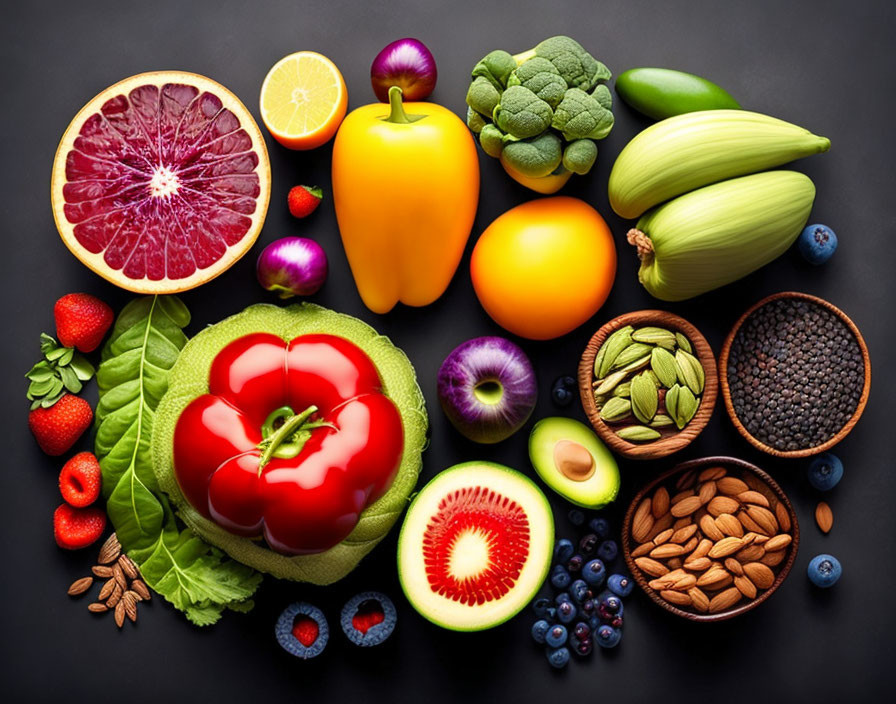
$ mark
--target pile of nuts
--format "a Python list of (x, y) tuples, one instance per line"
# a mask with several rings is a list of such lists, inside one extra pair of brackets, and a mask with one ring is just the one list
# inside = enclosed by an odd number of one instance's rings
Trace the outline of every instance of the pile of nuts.
[(676, 607), (702, 613), (714, 614), (730, 609), (743, 599), (754, 600), (760, 592), (771, 588), (776, 578), (775, 568), (783, 562), (792, 540), (790, 517), (787, 508), (755, 474), (746, 471), (735, 477), (725, 467), (712, 467), (701, 471), (689, 470), (676, 479), (673, 497), (665, 486), (660, 486), (637, 506), (632, 520), (631, 536), (634, 546), (631, 555), (637, 568), (650, 580), (648, 584), (662, 599)]
[(138, 567), (121, 549), (117, 536), (114, 532), (102, 546), (97, 560), (98, 564), (92, 568), (93, 575), (76, 580), (68, 589), (68, 595), (77, 596), (86, 593), (94, 583), (94, 576), (105, 580), (96, 601), (88, 605), (87, 609), (93, 613), (113, 612), (116, 625), (122, 629), (126, 617), (133, 622), (137, 622), (137, 602), (148, 601), (152, 598), (149, 589), (141, 577)]

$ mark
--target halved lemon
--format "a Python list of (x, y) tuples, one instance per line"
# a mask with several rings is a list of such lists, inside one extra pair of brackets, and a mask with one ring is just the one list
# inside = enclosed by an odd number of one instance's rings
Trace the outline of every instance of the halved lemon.
[(342, 74), (333, 62), (321, 54), (310, 51), (301, 51), (287, 56), (276, 63), (268, 73), (262, 85), (260, 99), (260, 109), (262, 120), (275, 139), (287, 148), (299, 150), (313, 149), (324, 144), (334, 136), (345, 115), (347, 107), (347, 91)]

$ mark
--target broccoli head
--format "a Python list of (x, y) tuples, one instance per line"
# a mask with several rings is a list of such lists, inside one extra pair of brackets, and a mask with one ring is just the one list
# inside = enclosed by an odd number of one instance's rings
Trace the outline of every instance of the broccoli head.
[(485, 153), (494, 158), (498, 158), (501, 154), (504, 147), (504, 134), (493, 123), (488, 123), (484, 125), (479, 134), (479, 141)]
[(546, 59), (535, 57), (526, 61), (511, 73), (507, 81), (507, 86), (521, 85), (530, 90), (537, 96), (554, 108), (560, 103), (568, 86), (553, 64)]
[(567, 36), (555, 36), (540, 42), (534, 49), (535, 55), (548, 60), (555, 66), (570, 88), (575, 87), (590, 91), (600, 80), (608, 80), (611, 76), (610, 71), (604, 65), (593, 58), (579, 43)]
[(602, 139), (609, 133), (614, 123), (613, 114), (602, 105), (596, 98), (580, 89), (572, 88), (566, 91), (563, 99), (554, 112), (551, 125), (556, 130), (562, 133), (565, 140), (570, 141), (583, 138), (596, 139)]
[(468, 106), (466, 120), (466, 124), (473, 133), (479, 134), (484, 126), (486, 125), (486, 121), (483, 116), (471, 107)]
[(503, 93), (498, 104), (493, 113), (495, 123), (503, 131), (518, 139), (525, 139), (534, 137), (545, 131), (551, 124), (553, 113), (551, 106), (530, 90), (522, 86), (510, 86)]
[(508, 78), (512, 71), (516, 70), (517, 64), (512, 55), (505, 51), (501, 50), (496, 50), (489, 53), (475, 65), (472, 71), (472, 78), (484, 77), (499, 91), (506, 87)]
[(560, 166), (562, 155), (562, 144), (560, 138), (552, 132), (547, 132), (531, 139), (510, 142), (505, 145), (501, 157), (502, 161), (518, 172), (528, 177), (537, 178), (548, 176)]
[(501, 97), (501, 93), (493, 85), (487, 78), (481, 76), (474, 79), (468, 89), (466, 100), (468, 106), (485, 116), (491, 116)]
[(563, 151), (562, 160), (562, 164), (565, 169), (577, 174), (583, 175), (588, 173), (596, 161), (598, 150), (594, 142), (590, 139), (581, 139), (570, 142)]
[(592, 92), (591, 94), (599, 104), (608, 111), (612, 110), (612, 105), (613, 103), (612, 96), (608, 87), (604, 84), (599, 84)]

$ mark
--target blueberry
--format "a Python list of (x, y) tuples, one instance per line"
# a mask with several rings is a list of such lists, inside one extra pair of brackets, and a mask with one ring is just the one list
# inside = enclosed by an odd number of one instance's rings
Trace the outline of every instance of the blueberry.
[(617, 646), (621, 639), (622, 635), (622, 631), (609, 625), (604, 624), (599, 627), (595, 633), (594, 638), (597, 645), (603, 648), (612, 648)]
[(554, 558), (556, 562), (562, 563), (566, 562), (571, 558), (575, 551), (574, 545), (569, 539), (561, 538), (556, 543), (554, 549)]
[(608, 624), (614, 628), (621, 629), (623, 625), (623, 617), (618, 615), (607, 621)]
[(624, 574), (611, 574), (607, 582), (608, 589), (616, 595), (624, 598), (630, 595), (634, 587), (634, 583), (632, 579)]
[(587, 623), (579, 622), (574, 625), (573, 634), (577, 639), (581, 641), (589, 639), (591, 632), (591, 628)]
[(552, 603), (548, 597), (542, 597), (535, 600), (532, 604), (533, 611), (538, 618), (546, 618), (548, 609)]
[(618, 546), (616, 542), (612, 540), (605, 540), (600, 545), (597, 552), (599, 558), (605, 562), (612, 562), (618, 555)]
[(842, 572), (842, 568), (840, 563), (834, 556), (827, 554), (822, 554), (813, 558), (810, 562), (808, 568), (808, 576), (811, 582), (816, 586), (822, 588), (827, 588), (832, 586), (840, 579)]
[(578, 656), (582, 657), (586, 657), (591, 654), (593, 650), (592, 640), (589, 638), (583, 640), (579, 640), (574, 647), (574, 651)]
[(587, 599), (581, 603), (581, 610), (584, 615), (591, 616), (595, 611), (597, 607), (593, 599)]
[(552, 570), (550, 580), (553, 586), (558, 589), (564, 589), (569, 586), (571, 580), (570, 573), (561, 565), (555, 565)]
[(534, 641), (539, 644), (545, 644), (545, 639), (546, 635), (551, 628), (551, 624), (546, 620), (540, 619), (535, 621), (531, 629), (531, 634)]
[(567, 570), (571, 573), (577, 573), (581, 571), (583, 567), (585, 562), (584, 558), (580, 555), (576, 554), (571, 557), (566, 566)]
[(554, 649), (547, 650), (547, 658), (552, 667), (559, 669), (566, 667), (570, 658), (570, 651), (565, 647), (561, 647)]
[(598, 598), (598, 608), (604, 608), (609, 614), (622, 616), (624, 608), (621, 598), (617, 595), (609, 591), (603, 591)]
[(581, 579), (576, 579), (570, 586), (570, 591), (572, 598), (576, 603), (581, 604), (591, 597), (591, 593), (585, 581)]
[(348, 639), (356, 645), (363, 647), (370, 647), (378, 645), (387, 640), (394, 630), (397, 619), (396, 611), (393, 603), (386, 595), (376, 592), (362, 592), (349, 600), (342, 609), (340, 619), (341, 626)]
[(328, 623), (323, 613), (318, 608), (303, 602), (298, 602), (290, 605), (282, 612), (275, 626), (276, 637), (282, 648), (292, 655), (304, 659), (314, 658), (322, 653), (328, 641), (329, 634)]
[(837, 249), (838, 241), (836, 234), (827, 226), (820, 224), (814, 224), (806, 227), (800, 235), (797, 242), (800, 253), (810, 264), (819, 265), (828, 261)]
[(836, 456), (830, 453), (823, 453), (814, 458), (811, 462), (808, 469), (808, 480), (812, 487), (820, 491), (827, 491), (833, 489), (839, 482), (843, 475), (843, 466), (841, 460)]
[(554, 603), (558, 605), (563, 602), (572, 601), (571, 595), (567, 592), (559, 592), (554, 599)]
[(606, 576), (606, 570), (603, 562), (599, 559), (594, 559), (585, 564), (582, 570), (582, 577), (589, 585), (596, 586), (602, 584)]
[(567, 630), (565, 626), (557, 624), (550, 627), (550, 628), (545, 635), (545, 643), (552, 648), (558, 648), (566, 644), (568, 636)]
[(606, 539), (609, 534), (609, 524), (607, 520), (600, 517), (596, 517), (589, 522), (589, 529), (601, 539)]
[(582, 537), (579, 542), (579, 550), (582, 555), (589, 556), (594, 553), (597, 547), (599, 540), (598, 536), (592, 532)]
[(557, 605), (557, 618), (561, 623), (566, 624), (570, 623), (576, 619), (578, 615), (578, 612), (575, 606), (572, 602), (567, 601)]
[(570, 405), (575, 397), (578, 385), (575, 378), (568, 376), (564, 376), (556, 379), (552, 387), (552, 400), (558, 406), (564, 407)]
[(568, 513), (568, 518), (571, 523), (575, 526), (580, 526), (584, 524), (585, 518), (584, 514), (581, 510), (577, 509), (571, 509)]

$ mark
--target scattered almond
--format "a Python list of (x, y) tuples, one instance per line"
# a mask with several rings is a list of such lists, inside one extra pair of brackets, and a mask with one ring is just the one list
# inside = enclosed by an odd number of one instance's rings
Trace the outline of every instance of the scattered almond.
[(717, 541), (723, 539), (725, 536), (718, 527), (713, 517), (706, 514), (700, 521), (699, 526), (704, 535), (712, 541)]
[(106, 601), (107, 605), (111, 608), (117, 606), (124, 592), (120, 585), (113, 579), (112, 581), (113, 588), (111, 593)]
[(743, 568), (740, 562), (735, 559), (731, 557), (727, 557), (724, 562), (725, 568), (730, 572), (736, 577), (744, 574)]
[(647, 574), (655, 577), (659, 577), (671, 571), (661, 563), (648, 557), (640, 557), (635, 559), (635, 564), (643, 571)]
[(66, 593), (71, 596), (76, 596), (85, 593), (93, 585), (93, 577), (88, 576), (77, 580), (71, 584)]
[(741, 538), (733, 537), (726, 537), (721, 540), (716, 542), (710, 550), (708, 554), (709, 558), (721, 558), (732, 554), (743, 548), (743, 542)]
[(121, 547), (116, 534), (112, 533), (103, 544), (100, 550), (99, 555), (97, 560), (100, 565), (106, 565), (116, 561), (121, 552)]
[(745, 576), (735, 576), (733, 580), (735, 586), (743, 595), (749, 599), (754, 599), (757, 594), (756, 586)]
[(717, 486), (715, 481), (707, 481), (701, 485), (698, 493), (698, 497), (701, 501), (701, 504), (706, 504), (717, 494)]
[(125, 607), (124, 602), (120, 601), (116, 605), (114, 609), (114, 620), (116, 624), (119, 629), (123, 626), (125, 618)]
[(764, 546), (754, 545), (749, 545), (736, 554), (735, 557), (738, 561), (742, 563), (755, 561), (761, 559), (766, 553)]
[(98, 601), (93, 603), (89, 604), (87, 608), (89, 612), (96, 613), (102, 613), (108, 610), (107, 604), (99, 603)]
[(727, 470), (723, 467), (714, 467), (702, 471), (698, 476), (698, 480), (701, 482), (720, 479), (727, 475)]
[(702, 590), (698, 587), (694, 587), (687, 592), (691, 599), (692, 604), (696, 610), (705, 613), (709, 608), (710, 600)]
[(151, 601), (151, 592), (143, 581), (138, 578), (131, 583), (131, 589), (144, 601)]
[(97, 565), (92, 568), (93, 574), (97, 577), (105, 579), (112, 577), (113, 573), (112, 567), (107, 566), (103, 565)]
[(826, 534), (831, 530), (833, 523), (833, 516), (831, 508), (826, 502), (822, 501), (817, 506), (815, 512), (815, 519), (818, 526), (821, 531)]
[(642, 542), (648, 535), (654, 523), (651, 511), (651, 498), (645, 498), (638, 507), (632, 519), (632, 538), (637, 542)]
[(776, 566), (782, 562), (785, 556), (785, 549), (773, 552), (768, 552), (759, 559), (758, 561), (765, 565), (772, 567)]
[(650, 553), (650, 558), (659, 559), (677, 557), (685, 554), (684, 546), (672, 543), (665, 543), (667, 544), (662, 544), (653, 549)]
[(690, 524), (674, 531), (669, 538), (670, 542), (682, 544), (691, 539), (695, 534), (698, 528), (696, 524)]
[(657, 545), (661, 545), (669, 540), (673, 536), (674, 532), (673, 528), (668, 528), (657, 535), (653, 537), (653, 542)]
[(750, 518), (762, 529), (756, 532), (763, 533), (770, 536), (774, 535), (778, 532), (779, 528), (777, 521), (774, 514), (770, 510), (760, 506), (748, 504), (745, 509)]
[(692, 496), (690, 497), (684, 498), (676, 503), (672, 504), (670, 511), (673, 516), (677, 517), (681, 517), (689, 515), (693, 513), (702, 506), (702, 502), (698, 496)]
[(104, 601), (110, 597), (117, 584), (116, 580), (113, 578), (109, 578), (104, 584), (99, 593), (98, 598), (100, 601)]
[(755, 522), (747, 513), (744, 509), (736, 514), (736, 517), (748, 531), (753, 532), (762, 533), (764, 532), (760, 525)]
[(652, 551), (654, 547), (656, 547), (654, 542), (650, 541), (642, 544), (633, 550), (631, 554), (632, 558), (637, 558), (648, 555)]
[(717, 486), (720, 493), (730, 496), (736, 496), (744, 492), (749, 491), (749, 487), (744, 481), (732, 476), (726, 476), (717, 480)]
[(708, 557), (699, 557), (692, 560), (685, 561), (683, 565), (685, 569), (701, 572), (709, 568), (712, 562)]
[(731, 587), (714, 596), (710, 601), (708, 609), (710, 613), (716, 613), (727, 610), (732, 607), (742, 599), (742, 593), (735, 587)]
[(740, 503), (735, 499), (725, 496), (718, 495), (709, 502), (706, 507), (709, 514), (715, 517), (717, 517), (723, 513), (735, 514), (740, 507)]
[(660, 487), (654, 494), (652, 500), (651, 509), (655, 520), (659, 520), (662, 516), (668, 512), (670, 505), (670, 499), (668, 490), (664, 487)]
[(737, 498), (741, 503), (748, 504), (746, 503), (759, 505), (767, 508), (769, 507), (769, 503), (765, 496), (760, 493), (753, 490), (748, 490), (737, 494)]
[(707, 538), (699, 540), (698, 544), (687, 559), (694, 559), (705, 556), (707, 555), (712, 546), (713, 542)]
[(127, 587), (127, 579), (119, 563), (116, 563), (112, 569), (112, 577), (116, 580), (123, 590)]
[(726, 513), (722, 513), (714, 519), (715, 523), (719, 530), (727, 536), (739, 537), (743, 537), (744, 533), (743, 526), (732, 514)]
[(751, 562), (743, 565), (744, 574), (760, 589), (767, 589), (771, 587), (774, 582), (775, 578), (774, 574), (770, 568), (766, 565), (758, 562)]
[(789, 534), (783, 533), (768, 539), (764, 546), (765, 550), (771, 552), (779, 550), (784, 548), (792, 542), (792, 538)]
[(127, 616), (132, 622), (136, 622), (137, 618), (137, 605), (138, 598), (134, 591), (126, 590), (123, 595), (121, 603), (123, 603), (125, 612)]
[(782, 532), (789, 532), (791, 529), (791, 522), (789, 514), (783, 503), (778, 503), (775, 509), (775, 514)]
[(697, 577), (692, 574), (686, 574), (678, 578), (672, 585), (672, 589), (680, 591), (686, 591), (696, 586)]
[(670, 603), (680, 606), (691, 606), (692, 602), (691, 598), (688, 594), (676, 591), (668, 590), (662, 590), (660, 593), (661, 598)]
[(127, 577), (132, 580), (139, 577), (139, 572), (134, 562), (126, 555), (122, 554), (118, 559), (118, 563), (121, 567), (122, 570)]

